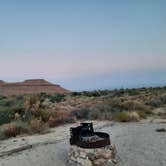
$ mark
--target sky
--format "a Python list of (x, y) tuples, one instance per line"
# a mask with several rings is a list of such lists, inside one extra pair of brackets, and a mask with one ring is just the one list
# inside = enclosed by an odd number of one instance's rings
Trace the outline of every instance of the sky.
[(126, 88), (149, 86), (159, 86), (166, 85), (166, 9), (166, 0), (27, 0), (0, 0), (0, 79), (10, 82), (15, 81), (22, 81), (26, 79), (41, 78), (60, 85), (68, 89), (77, 91), (82, 90)]

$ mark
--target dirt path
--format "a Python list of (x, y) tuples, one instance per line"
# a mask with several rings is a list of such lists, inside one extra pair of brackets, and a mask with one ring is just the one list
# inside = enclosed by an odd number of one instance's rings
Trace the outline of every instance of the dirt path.
[[(144, 124), (136, 123), (126, 123), (122, 124), (116, 123), (115, 125), (111, 126), (105, 124), (106, 127), (102, 128), (102, 131), (106, 131), (106, 132), (110, 133), (111, 139), (113, 144), (116, 144), (118, 152), (118, 156), (120, 157), (120, 161), (117, 166), (166, 166), (166, 133), (159, 133), (154, 130), (161, 127), (166, 128), (166, 124), (148, 123), (142, 123)], [(52, 142), (51, 144), (44, 143), (24, 151), (19, 152), (9, 156), (0, 157), (0, 166), (33, 166), (31, 165), (40, 166), (65, 166), (66, 164), (67, 152), (69, 148), (68, 135), (66, 138), (62, 137), (58, 141), (57, 143)], [(98, 122), (98, 128), (102, 127)], [(63, 135), (64, 130), (60, 133)], [(2, 142), (0, 145), (2, 146)]]

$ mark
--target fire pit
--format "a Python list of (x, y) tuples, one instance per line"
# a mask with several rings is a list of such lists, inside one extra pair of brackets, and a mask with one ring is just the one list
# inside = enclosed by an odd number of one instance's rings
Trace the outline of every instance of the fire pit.
[(70, 136), (71, 134), (70, 143), (70, 149), (68, 155), (68, 164), (70, 165), (89, 166), (106, 166), (110, 165), (112, 166), (116, 165), (116, 149), (115, 145), (111, 145), (109, 134), (102, 132), (94, 132), (93, 125), (92, 123), (81, 123), (80, 126), (74, 128), (70, 128)]
[(70, 136), (71, 134), (70, 143), (71, 145), (75, 145), (82, 148), (99, 148), (104, 147), (108, 145), (110, 145), (110, 139), (109, 134), (102, 132), (94, 132), (93, 125), (93, 123), (81, 123), (81, 125), (77, 127), (73, 128), (70, 128)]

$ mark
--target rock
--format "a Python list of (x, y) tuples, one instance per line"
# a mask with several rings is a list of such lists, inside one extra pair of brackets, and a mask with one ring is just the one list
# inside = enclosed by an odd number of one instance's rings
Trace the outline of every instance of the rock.
[(86, 159), (80, 159), (79, 162), (82, 166), (92, 166), (92, 164), (90, 160)]
[(75, 164), (82, 166), (112, 166), (116, 164), (113, 159), (114, 159), (114, 154), (116, 151), (115, 146), (107, 146), (102, 148), (90, 149), (81, 148), (76, 146), (71, 146), (68, 156), (69, 157), (69, 161), (75, 162)]
[(102, 155), (104, 159), (112, 159), (112, 152), (106, 152), (108, 153), (103, 153)]
[(88, 153), (87, 156), (88, 157), (90, 161), (94, 161), (96, 158), (95, 154), (93, 153)]
[(160, 128), (155, 130), (157, 131), (155, 132), (166, 132), (166, 129), (164, 128)]
[(115, 164), (117, 164), (117, 160), (113, 159), (112, 158), (112, 162)]
[(20, 119), (20, 114), (19, 113), (15, 113), (14, 118), (15, 116), (15, 120), (16, 120)]
[(86, 152), (82, 151), (80, 151), (80, 157), (82, 158), (86, 158), (87, 154)]
[(77, 159), (73, 156), (71, 156), (70, 159), (71, 161), (76, 162), (77, 162)]
[(112, 160), (108, 160), (106, 164), (106, 166), (115, 166), (115, 165)]
[(97, 159), (93, 162), (94, 166), (105, 166), (106, 164), (106, 160), (102, 159)]
[(112, 151), (107, 151), (103, 152), (99, 152), (96, 154), (96, 158), (99, 159), (99, 158), (108, 159), (112, 159), (113, 158)]
[(112, 152), (112, 158), (116, 158), (115, 157), (117, 153), (117, 150), (115, 145), (113, 145), (109, 147), (109, 150), (113, 151)]

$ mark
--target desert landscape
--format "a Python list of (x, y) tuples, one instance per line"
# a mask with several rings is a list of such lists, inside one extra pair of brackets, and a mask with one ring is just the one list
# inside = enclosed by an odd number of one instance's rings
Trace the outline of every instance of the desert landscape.
[(68, 153), (70, 149), (70, 145), (69, 141), (70, 135), (70, 127), (77, 126), (81, 122), (93, 122), (96, 130), (104, 131), (110, 134), (111, 142), (116, 145), (117, 151), (117, 161), (116, 165), (123, 166), (121, 165), (129, 166), (133, 165), (138, 166), (154, 166), (159, 165), (164, 166), (166, 163), (165, 157), (166, 153), (165, 143), (166, 118), (166, 87), (157, 87), (155, 88), (125, 89), (116, 90), (94, 91), (71, 92), (65, 89), (64, 93), (58, 93), (59, 90), (53, 94), (47, 93), (47, 89), (46, 87), (45, 92), (31, 93), (26, 94), (26, 90), (21, 96), (15, 89), (15, 94), (9, 96), (8, 93), (1, 95), (0, 102), (0, 159), (0, 166), (6, 166), (15, 165), (22, 166), (23, 164), (27, 166), (34, 165), (38, 165), (43, 166), (47, 164), (50, 165), (72, 165), (68, 163)]
[(0, 0), (0, 166), (166, 166), (166, 46), (166, 0), (40, 0)]

